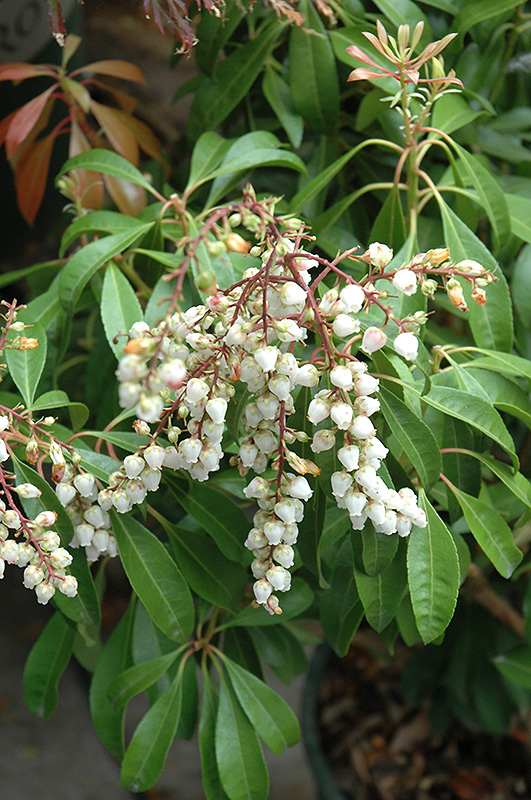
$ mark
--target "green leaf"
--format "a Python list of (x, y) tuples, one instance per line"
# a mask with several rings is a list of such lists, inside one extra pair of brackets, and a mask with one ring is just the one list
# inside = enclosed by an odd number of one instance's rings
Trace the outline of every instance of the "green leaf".
[(496, 272), (497, 282), (487, 287), (487, 303), (482, 307), (470, 298), (470, 288), (468, 283), (461, 280), (469, 309), (469, 321), (474, 338), (479, 347), (488, 348), (510, 352), (512, 348), (513, 336), (512, 307), (507, 283), (501, 271), (497, 267), (495, 260), (483, 243), (437, 194), (444, 232), (445, 241), (450, 249), (451, 257), (457, 262), (466, 259), (476, 260), (488, 270)]
[(191, 163), (189, 179), (186, 187), (186, 191), (191, 193), (192, 189), (202, 184), (219, 165), (227, 153), (231, 146), (232, 142), (225, 139), (214, 131), (207, 131), (200, 136), (193, 149)]
[(194, 734), (197, 723), (198, 712), (199, 708), (199, 690), (197, 677), (196, 664), (193, 657), (189, 657), (184, 660), (184, 664), (182, 668), (182, 693), (183, 695), (181, 713), (176, 733), (176, 736), (181, 739), (190, 740)]
[(142, 309), (134, 291), (129, 282), (116, 265), (111, 261), (106, 268), (103, 283), (102, 295), (100, 311), (107, 340), (117, 359), (122, 358), (124, 347), (127, 342), (127, 334), (133, 323), (142, 320), (143, 314)]
[(222, 788), (216, 759), (213, 756), (215, 749), (215, 738), (218, 698), (207, 670), (203, 668), (203, 686), (201, 712), (199, 724), (199, 743), (201, 762), (203, 787), (205, 794), (206, 800), (228, 800), (226, 795)]
[(443, 633), (452, 618), (456, 605), (460, 582), (459, 560), (455, 543), (446, 526), (427, 499), (425, 493), (421, 491), (421, 504), (427, 515), (427, 527), (422, 529), (414, 526), (408, 539), (407, 562), (409, 589), (417, 627), (424, 643), (432, 642)]
[(97, 734), (107, 749), (119, 760), (123, 759), (124, 749), (124, 730), (125, 708), (119, 709), (112, 704), (107, 695), (108, 689), (114, 678), (125, 670), (131, 664), (130, 653), (130, 643), (133, 620), (133, 604), (131, 603), (126, 612), (104, 646), (91, 682), (89, 698), (92, 717)]
[(481, 3), (471, 2), (463, 5), (453, 23), (454, 27), (463, 35), (472, 28), (484, 21), (493, 17), (506, 13), (522, 3), (517, 0), (481, 0)]
[(77, 219), (69, 225), (62, 237), (60, 246), (59, 255), (62, 258), (70, 245), (79, 239), (84, 235), (90, 235), (98, 233), (117, 233), (121, 231), (130, 230), (138, 226), (138, 220), (134, 218), (115, 211), (105, 210), (92, 212)]
[(272, 68), (267, 65), (262, 84), (262, 90), (265, 97), (284, 129), (293, 147), (297, 148), (301, 145), (304, 125), (302, 117), (296, 113), (289, 87), (280, 75)]
[(31, 404), (31, 412), (64, 408), (68, 409), (73, 429), (77, 431), (82, 428), (89, 416), (89, 411), (86, 405), (82, 403), (70, 401), (68, 395), (63, 390), (52, 390), (41, 395)]
[(423, 35), (421, 39), (421, 46), (425, 46), (433, 38), (429, 24), (427, 19), (416, 3), (411, 0), (375, 0), (375, 4), (384, 15), (397, 27), (402, 24), (408, 24), (412, 30), (419, 21), (424, 21), (424, 28)]
[(396, 553), (398, 546), (398, 537), (375, 532), (373, 524), (368, 520), (364, 528), (361, 532), (362, 546), (362, 556), (363, 566), (366, 574), (372, 577), (376, 576), (391, 563)]
[(51, 281), (53, 275), (53, 271), (59, 270), (62, 265), (60, 261), (56, 260), (48, 262), (38, 263), (31, 266), (16, 270), (10, 270), (3, 275), (0, 275), (0, 288), (4, 288), (4, 287), (21, 280), (31, 275), (45, 270), (47, 271), (52, 271), (48, 278)]
[[(474, 111), (466, 100), (459, 94), (452, 93), (444, 95), (438, 99), (433, 108), (432, 123), (433, 127), (441, 130), (449, 135), (455, 131), (469, 124), (482, 115), (483, 111)], [(438, 134), (432, 134), (436, 139)]]
[[(75, 622), (85, 624), (98, 624), (100, 620), (100, 607), (93, 580), (88, 565), (84, 551), (75, 549), (72, 553), (73, 560), (67, 571), (78, 579), (78, 593), (72, 598), (68, 598), (59, 591), (54, 594), (53, 602), (64, 615)], [(49, 510), (55, 512), (57, 516), (54, 527), (60, 537), (62, 546), (68, 547), (74, 535), (72, 522), (53, 490), (45, 480), (33, 469), (13, 456), (13, 468), (18, 481), (32, 483), (41, 491), (41, 497), (32, 499), (21, 498), (21, 503), (28, 518), (33, 519), (42, 511)]]
[(430, 392), (422, 397), (422, 401), (442, 412), (469, 424), (487, 435), (502, 447), (511, 456), (515, 469), (519, 466), (512, 439), (505, 426), (502, 419), (498, 413), (490, 404), (483, 400), (459, 389), (432, 385)]
[[(403, 595), (407, 585), (405, 558), (405, 547), (400, 545), (394, 559), (384, 570), (374, 577), (369, 577), (354, 566), (354, 573), (359, 596), (364, 608), (367, 621), (380, 634), (395, 617), (402, 600)], [(352, 535), (357, 536), (358, 532), (354, 531)]]
[(520, 501), (531, 508), (531, 482), (522, 473), (518, 472), (514, 473), (508, 465), (501, 462), (493, 457), (472, 451), (464, 450), (465, 454), (478, 460), (492, 471), (512, 492)]
[(133, 588), (145, 607), (154, 623), (172, 641), (183, 641), (191, 635), (194, 623), (194, 609), (191, 595), (185, 580), (175, 563), (159, 540), (144, 526), (129, 515), (125, 516), (111, 511), (112, 524), (123, 566)]
[[(47, 349), (47, 340), (46, 333), (39, 323), (34, 323), (29, 336), (38, 340), (38, 347), (34, 349), (21, 350), (15, 349), (5, 349), (4, 354), (9, 373), (20, 392), (27, 407), (31, 406), (41, 376), (45, 365)], [(18, 333), (8, 338), (8, 342), (18, 337)]]
[(339, 657), (345, 656), (350, 646), (351, 641), (363, 618), (364, 610), (359, 598), (354, 577), (354, 558), (352, 548), (351, 538), (349, 536), (337, 551), (331, 581), (331, 589), (322, 593), (320, 608), (320, 619), (326, 639)]
[(242, 509), (226, 495), (220, 491), (195, 481), (190, 482), (185, 488), (182, 481), (168, 475), (166, 479), (171, 491), (185, 511), (193, 517), (215, 541), (218, 547), (228, 559), (240, 563), (243, 555), (243, 543), (247, 537), (250, 525)]
[(183, 696), (182, 687), (182, 673), (180, 670), (168, 688), (158, 699), (145, 715), (137, 727), (125, 754), (122, 765), (121, 782), (122, 788), (135, 792), (146, 791), (155, 783), (162, 771), (167, 754), (174, 738), (181, 713)]
[(362, 143), (346, 153), (324, 169), (320, 171), (318, 175), (310, 181), (304, 185), (302, 189), (295, 195), (289, 203), (288, 208), (290, 213), (300, 212), (303, 209), (323, 191), (328, 189), (331, 182), (336, 175), (341, 172), (351, 159), (363, 148), (364, 144)]
[(163, 675), (164, 675), (179, 655), (179, 650), (174, 652), (134, 665), (116, 677), (111, 683), (108, 690), (108, 698), (119, 708), (124, 707), (133, 697), (149, 688)]
[(404, 213), (400, 197), (400, 191), (397, 185), (393, 183), (393, 187), (389, 193), (372, 227), (369, 238), (369, 242), (384, 242), (396, 252), (398, 252), (406, 241), (407, 236)]
[(225, 679), (220, 680), (220, 692), (216, 723), (215, 742), (215, 753), (221, 783), (223, 788), (231, 800), (267, 800), (269, 792), (269, 778), (263, 755), (255, 730), (249, 721), (231, 687)]
[(217, 61), (221, 51), (232, 35), (248, 8), (248, 4), (229, 0), (224, 7), (222, 17), (218, 17), (214, 14), (201, 14), (197, 34), (198, 41), (194, 48), (194, 54), (197, 64), (202, 72), (210, 75), (214, 72)]
[(494, 665), (504, 677), (520, 686), (531, 689), (531, 647), (525, 645), (521, 645), (503, 654), (496, 656), (493, 660)]
[[(144, 321), (151, 327), (153, 327), (165, 318), (166, 313), (169, 308), (173, 290), (175, 287), (175, 278), (172, 282), (165, 280), (165, 274), (156, 283), (151, 294), (144, 313)], [(177, 267), (177, 264), (174, 260), (174, 266)]]
[(284, 25), (275, 21), (269, 26), (263, 28), (257, 37), (253, 39), (222, 61), (216, 71), (214, 80), (205, 79), (198, 88), (190, 114), (188, 128), (189, 139), (197, 140), (202, 133), (216, 128), (246, 95), (258, 76)]
[(522, 389), (516, 382), (490, 370), (475, 370), (476, 382), (489, 397), (491, 403), (499, 410), (522, 420), (531, 429), (531, 403), (527, 392)]
[[(481, 468), (478, 462), (468, 454), (461, 452), (449, 452), (442, 455), (443, 464), (442, 471), (447, 478), (460, 489), (478, 497), (481, 487)], [(474, 439), (478, 437), (477, 432), (468, 425), (453, 417), (445, 415), (442, 431), (441, 444), (442, 448), (456, 449), (460, 450), (474, 448)], [(446, 490), (448, 509), (450, 516), (450, 521), (454, 522), (462, 516), (459, 505), (451, 491), (447, 485)]]
[(232, 142), (220, 165), (207, 176), (208, 180), (215, 179), (205, 206), (209, 208), (225, 195), (232, 184), (240, 175), (254, 168), (264, 166), (280, 166), (294, 169), (306, 174), (306, 167), (300, 158), (294, 154), (280, 148), (281, 143), (275, 135), (267, 131), (253, 131), (240, 137)]
[(418, 417), (394, 394), (386, 388), (382, 387), (379, 394), (383, 414), (389, 427), (417, 472), (424, 487), (429, 488), (438, 480), (442, 465), (439, 445), (430, 429), (423, 420)]
[(529, 360), (513, 354), (496, 352), (488, 349), (476, 348), (476, 351), (485, 355), (486, 357), (469, 362), (468, 367), (487, 369), (491, 371), (497, 371), (520, 377), (524, 377), (531, 380), (531, 363)]
[[(286, 625), (279, 624), (275, 627), (271, 627), (266, 630), (257, 627), (250, 629), (249, 633), (260, 656), (268, 665), (281, 681), (288, 684), (298, 675), (305, 671), (308, 663), (304, 650), (298, 639), (291, 633)], [(236, 627), (236, 631), (245, 630)]]
[(247, 570), (241, 565), (227, 559), (211, 538), (200, 533), (187, 531), (175, 525), (160, 520), (171, 541), (178, 564), (192, 590), (209, 602), (231, 612), (240, 600), (248, 580)]
[(511, 229), (514, 234), (525, 242), (531, 243), (531, 199), (522, 196), (505, 194), (511, 220)]
[(128, 248), (150, 228), (154, 223), (139, 224), (134, 228), (91, 242), (73, 255), (65, 266), (61, 274), (59, 288), (59, 298), (64, 308), (69, 315), (73, 315), (78, 301), (85, 286), (97, 271), (101, 267), (119, 253)]
[(323, 576), (319, 547), (319, 542), (323, 529), (327, 496), (320, 485), (316, 484), (313, 496), (307, 503), (303, 519), (299, 524), (299, 530), (298, 549), (306, 568), (318, 575), (320, 588), (329, 588)]
[(531, 330), (531, 245), (527, 244), (521, 249), (513, 268), (512, 283), (513, 301), (519, 318), (526, 330)]
[(24, 696), (29, 709), (36, 716), (47, 720), (56, 708), (58, 697), (57, 687), (60, 678), (69, 663), (75, 638), (75, 629), (61, 613), (56, 612), (49, 621), (30, 651), (24, 670)]
[[(300, 616), (311, 604), (314, 598), (313, 593), (309, 587), (302, 579), (295, 577), (289, 592), (281, 597), (281, 605), (283, 612), (281, 618), (283, 623)], [(224, 624), (225, 627), (241, 626), (248, 627), (255, 627), (273, 626), (280, 624), (280, 618), (276, 615), (271, 615), (262, 608), (255, 609), (249, 605), (237, 613)]]
[(467, 150), (456, 143), (452, 142), (454, 148), (460, 157), (460, 165), (477, 192), (481, 204), (485, 210), (493, 228), (498, 245), (506, 240), (510, 233), (510, 221), (508, 208), (504, 193), (499, 183), (477, 158), (469, 154)]
[(480, 500), (453, 487), (452, 489), (461, 507), (471, 532), (479, 545), (501, 575), (508, 579), (522, 559), (523, 554), (515, 545), (512, 531), (502, 517), (489, 505)]
[(324, 134), (332, 134), (337, 127), (339, 115), (339, 86), (333, 49), (328, 38), (326, 30), (316, 9), (309, 0), (303, 0), (299, 6), (300, 12), (304, 15), (305, 23), (304, 29), (296, 25), (292, 27), (289, 45), (289, 84), (295, 109), (312, 129)]
[(300, 728), (296, 716), (285, 701), (261, 680), (245, 669), (225, 656), (223, 662), (232, 684), (235, 693), (250, 722), (259, 736), (275, 755), (281, 755), (287, 747), (294, 745), (300, 739)]
[(157, 194), (152, 186), (137, 168), (124, 158), (116, 153), (102, 148), (97, 148), (79, 154), (69, 159), (63, 166), (56, 177), (56, 186), (61, 176), (75, 169), (85, 169), (106, 174), (135, 184), (142, 187), (151, 194)]

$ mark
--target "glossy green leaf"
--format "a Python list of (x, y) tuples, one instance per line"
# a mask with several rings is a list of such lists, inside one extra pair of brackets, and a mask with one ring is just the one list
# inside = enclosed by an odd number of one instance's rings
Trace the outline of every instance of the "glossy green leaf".
[(216, 758), (213, 757), (215, 750), (215, 738), (218, 698), (208, 672), (204, 668), (203, 673), (203, 686), (201, 710), (199, 725), (199, 743), (203, 786), (206, 800), (228, 800), (226, 795), (222, 788)]
[(153, 188), (140, 171), (124, 158), (116, 153), (102, 148), (97, 148), (79, 154), (71, 158), (63, 165), (56, 178), (56, 185), (61, 176), (75, 169), (85, 169), (98, 172), (128, 181), (142, 187), (151, 194), (155, 193)]
[(481, 3), (471, 2), (463, 5), (453, 23), (456, 29), (463, 35), (473, 27), (486, 20), (510, 11), (520, 4), (519, 0), (481, 0)]
[(419, 7), (413, 0), (375, 0), (375, 4), (384, 15), (397, 27), (402, 24), (408, 24), (412, 30), (418, 22), (423, 20), (424, 24), (423, 36), (421, 40), (421, 46), (425, 46), (433, 38), (428, 20)]
[[(522, 420), (531, 429), (531, 403), (528, 393), (521, 388), (517, 382), (490, 370), (478, 370), (474, 371), (476, 382), (488, 395), (492, 404), (500, 411), (511, 415)], [(469, 375), (471, 370), (467, 370)]]
[(362, 544), (362, 558), (364, 570), (370, 577), (376, 576), (391, 563), (396, 553), (398, 546), (398, 537), (375, 532), (373, 524), (368, 520), (361, 534)]
[(454, 487), (453, 491), (461, 507), (471, 532), (479, 545), (501, 575), (505, 578), (509, 578), (522, 559), (523, 553), (515, 546), (513, 533), (501, 515), (490, 505), (476, 498), (461, 491)]
[(275, 21), (272, 25), (263, 28), (260, 34), (224, 59), (216, 70), (214, 79), (205, 79), (198, 87), (190, 114), (188, 128), (189, 139), (197, 140), (202, 133), (216, 128), (245, 96), (257, 78), (269, 53), (273, 47), (284, 25)]
[(329, 588), (322, 573), (322, 567), (320, 557), (319, 542), (323, 529), (327, 496), (318, 483), (313, 494), (306, 504), (304, 519), (299, 523), (299, 531), (298, 548), (306, 568), (318, 575), (320, 588)]
[(232, 611), (241, 598), (248, 580), (247, 570), (241, 565), (227, 559), (211, 538), (195, 531), (191, 532), (165, 522), (163, 526), (170, 538), (178, 565), (193, 591), (214, 605)]
[(513, 336), (512, 307), (506, 280), (491, 254), (482, 242), (452, 210), (446, 203), (439, 198), (439, 207), (443, 223), (445, 241), (450, 249), (451, 257), (457, 262), (466, 259), (476, 260), (488, 270), (495, 271), (498, 281), (487, 287), (487, 303), (482, 307), (471, 299), (469, 284), (461, 280), (469, 310), (467, 315), (475, 341), (479, 347), (488, 348), (510, 352), (512, 348)]
[(137, 727), (125, 754), (122, 765), (121, 782), (122, 788), (135, 792), (145, 791), (155, 783), (163, 769), (166, 757), (176, 732), (181, 713), (183, 696), (182, 687), (182, 675), (179, 671), (168, 688), (158, 699), (145, 715)]
[(463, 96), (459, 94), (452, 93), (444, 95), (438, 99), (433, 108), (432, 123), (433, 127), (439, 129), (448, 134), (450, 134), (469, 124), (479, 117), (484, 112), (473, 110)]
[(521, 645), (500, 655), (496, 656), (493, 660), (494, 665), (504, 677), (520, 686), (531, 689), (531, 647), (525, 645)]
[(259, 736), (275, 755), (280, 755), (286, 748), (295, 744), (300, 739), (300, 728), (296, 716), (285, 701), (264, 682), (238, 664), (224, 656), (223, 662), (235, 693), (250, 722)]
[(116, 265), (111, 261), (106, 268), (103, 284), (100, 312), (108, 343), (118, 360), (123, 357), (124, 347), (128, 340), (127, 334), (134, 323), (142, 320), (143, 312), (137, 297), (130, 283)]
[(423, 420), (418, 417), (394, 394), (385, 387), (382, 387), (379, 394), (382, 410), (387, 423), (417, 472), (424, 487), (429, 488), (438, 480), (442, 464), (439, 446), (430, 429)]
[(531, 330), (531, 245), (527, 244), (521, 249), (514, 265), (512, 280), (513, 301), (519, 318), (526, 330)]
[(293, 147), (298, 148), (302, 142), (303, 132), (303, 119), (295, 110), (289, 87), (280, 75), (272, 67), (266, 67), (264, 78), (262, 84), (262, 90), (266, 99), (283, 127)]
[(283, 611), (281, 618), (276, 615), (271, 615), (262, 608), (254, 609), (250, 605), (241, 610), (225, 623), (225, 627), (240, 626), (259, 627), (279, 625), (280, 621), (284, 623), (301, 615), (311, 604), (314, 598), (313, 593), (309, 587), (301, 578), (295, 577), (289, 592), (280, 595), (280, 604)]
[(505, 426), (502, 419), (496, 410), (485, 401), (459, 389), (432, 385), (430, 392), (422, 397), (423, 402), (474, 427), (484, 433), (500, 445), (510, 456), (516, 469), (518, 462), (512, 439)]
[(108, 690), (108, 698), (119, 708), (125, 706), (133, 697), (149, 688), (169, 669), (179, 655), (178, 650), (174, 652), (134, 665), (116, 677), (111, 683)]
[(121, 760), (125, 751), (124, 735), (125, 708), (119, 709), (110, 701), (107, 694), (108, 689), (114, 678), (125, 670), (131, 664), (130, 649), (130, 643), (133, 620), (133, 606), (131, 603), (128, 609), (107, 641), (103, 649), (91, 682), (89, 698), (92, 718), (97, 734), (107, 749), (117, 758)]
[[(304, 650), (298, 639), (292, 634), (286, 625), (280, 624), (266, 630), (256, 627), (250, 629), (249, 633), (261, 658), (265, 661), (279, 679), (288, 685), (298, 675), (305, 671), (308, 663)], [(236, 631), (242, 630), (236, 627)]]
[(466, 450), (464, 452), (468, 457), (477, 459), (494, 473), (511, 491), (520, 501), (531, 508), (531, 483), (522, 473), (518, 472), (514, 473), (509, 466), (491, 456), (472, 451)]
[[(481, 466), (470, 454), (459, 452), (443, 453), (442, 460), (443, 464), (442, 471), (447, 478), (460, 489), (478, 497), (481, 487)], [(478, 434), (473, 428), (456, 418), (445, 415), (442, 432), (441, 447), (445, 449), (471, 450), (474, 446), (474, 440)], [(450, 489), (446, 487), (447, 504), (451, 523), (463, 516), (460, 507)]]
[[(164, 275), (156, 282), (145, 309), (144, 316), (144, 321), (151, 327), (156, 325), (165, 318), (166, 314), (169, 309), (172, 293), (175, 287), (175, 278), (172, 282), (166, 281)], [(175, 268), (177, 266), (174, 261)]]
[[(248, 631), (242, 627), (234, 627), (225, 630), (223, 640), (223, 651), (227, 657), (236, 662), (259, 678), (263, 680), (263, 672), (261, 660), (255, 645), (255, 639), (251, 635), (252, 629)], [(274, 628), (270, 630), (276, 631), (279, 628)]]
[(306, 183), (303, 187), (292, 199), (289, 203), (288, 208), (291, 213), (299, 212), (303, 209), (319, 195), (323, 191), (327, 190), (333, 178), (343, 170), (349, 162), (364, 146), (363, 143), (353, 148), (317, 174), (313, 179)]
[(198, 66), (203, 73), (210, 75), (214, 72), (220, 53), (238, 25), (247, 10), (247, 3), (241, 3), (234, 0), (228, 0), (224, 8), (222, 17), (218, 17), (214, 14), (200, 15), (200, 20), (197, 30), (198, 41), (194, 48), (194, 55)]
[(219, 703), (217, 713), (215, 739), (215, 754), (221, 783), (223, 788), (231, 800), (267, 800), (269, 792), (269, 778), (262, 751), (255, 730), (241, 707), (240, 703), (233, 690), (226, 680), (222, 679), (220, 683)]
[(455, 543), (446, 526), (422, 492), (421, 503), (426, 513), (427, 521), (426, 528), (413, 527), (408, 540), (407, 562), (409, 589), (417, 627), (424, 643), (432, 642), (443, 633), (452, 618), (456, 605), (460, 582), (459, 560)]
[(91, 242), (73, 255), (65, 266), (61, 275), (59, 287), (59, 298), (63, 306), (69, 315), (73, 315), (78, 301), (84, 288), (97, 270), (119, 253), (128, 248), (146, 232), (154, 223), (139, 224), (134, 228)]
[[(399, 547), (395, 559), (381, 572), (373, 577), (369, 577), (354, 566), (354, 574), (359, 595), (368, 622), (380, 634), (395, 617), (401, 602), (407, 583), (404, 547)], [(357, 535), (356, 530), (352, 535)]]
[(112, 524), (123, 566), (131, 584), (155, 624), (170, 640), (179, 641), (187, 639), (191, 634), (194, 623), (194, 609), (191, 595), (185, 580), (177, 566), (160, 541), (145, 527), (130, 516), (120, 515), (111, 510)]
[(369, 238), (369, 242), (384, 242), (396, 252), (398, 252), (406, 240), (407, 236), (404, 213), (400, 197), (400, 191), (397, 185), (394, 184), (377, 216), (370, 233)]
[(24, 670), (24, 696), (29, 709), (36, 716), (47, 720), (56, 708), (58, 697), (57, 687), (60, 678), (69, 663), (75, 638), (75, 628), (60, 612), (56, 612), (47, 624), (29, 653)]
[(291, 94), (296, 111), (300, 114), (311, 129), (328, 134), (333, 133), (337, 127), (339, 114), (339, 86), (333, 49), (328, 38), (323, 22), (313, 4), (308, 0), (303, 0), (298, 7), (304, 16), (305, 28), (317, 32), (311, 35), (305, 29), (294, 25), (291, 30), (289, 49), (289, 81)]
[(219, 165), (227, 153), (233, 143), (229, 140), (225, 139), (214, 131), (207, 131), (200, 136), (194, 147), (192, 155), (189, 179), (186, 187), (186, 191), (191, 192), (193, 188), (202, 184)]
[(69, 225), (62, 237), (60, 246), (59, 255), (62, 258), (69, 247), (84, 235), (90, 235), (102, 233), (117, 233), (121, 231), (129, 230), (138, 226), (138, 220), (134, 218), (118, 212), (109, 210), (101, 210), (89, 213), (77, 219)]
[(39, 411), (66, 408), (68, 409), (74, 431), (77, 431), (82, 428), (89, 416), (89, 411), (86, 405), (82, 403), (70, 401), (68, 395), (63, 390), (52, 390), (42, 394), (32, 403), (31, 408), (32, 412)]
[(510, 218), (505, 195), (498, 181), (492, 176), (491, 172), (484, 167), (482, 163), (457, 143), (453, 142), (453, 146), (460, 158), (460, 164), (465, 174), (477, 192), (480, 202), (487, 214), (494, 231), (498, 244), (503, 243), (510, 234)]
[[(74, 559), (68, 568), (67, 573), (75, 576), (78, 582), (78, 593), (72, 598), (68, 598), (58, 590), (54, 595), (53, 602), (61, 611), (64, 615), (75, 622), (85, 624), (98, 624), (100, 619), (100, 608), (93, 580), (84, 551), (80, 550), (70, 551)], [(18, 481), (32, 483), (42, 492), (39, 498), (21, 498), (21, 504), (28, 518), (33, 519), (41, 512), (47, 510), (53, 511), (57, 516), (53, 529), (59, 534), (62, 546), (68, 547), (74, 535), (73, 523), (50, 485), (33, 469), (13, 456), (13, 468)]]
[(52, 261), (39, 263), (23, 268), (15, 270), (11, 270), (0, 276), (0, 288), (4, 288), (4, 287), (22, 280), (30, 275), (44, 271), (48, 273), (50, 282), (52, 278), (62, 265), (59, 260), (54, 260)]
[(531, 199), (522, 196), (505, 194), (506, 200), (508, 205), (511, 222), (511, 226), (512, 232), (524, 242), (531, 243)]
[(531, 361), (516, 355), (507, 353), (500, 353), (489, 349), (475, 348), (476, 352), (484, 354), (485, 358), (479, 358), (473, 361), (469, 362), (468, 366), (474, 368), (481, 368), (493, 371), (497, 371), (520, 377), (524, 377), (531, 380)]
[(349, 536), (337, 551), (331, 581), (331, 588), (322, 593), (320, 607), (320, 619), (326, 639), (339, 657), (345, 656), (348, 651), (353, 637), (363, 618), (364, 610), (359, 598), (354, 575), (354, 560), (351, 541)]
[[(47, 347), (47, 340), (46, 333), (39, 323), (34, 323), (29, 332), (29, 336), (38, 340), (38, 347), (26, 350), (10, 349), (5, 349), (3, 353), (9, 373), (20, 392), (26, 406), (31, 406), (46, 361)], [(18, 337), (18, 333), (15, 337), (9, 337), (8, 341)]]
[(213, 539), (225, 556), (232, 561), (241, 562), (243, 553), (243, 543), (247, 537), (250, 525), (242, 509), (225, 494), (203, 483), (191, 482), (186, 486), (180, 481), (172, 476), (167, 476), (167, 481), (171, 491), (180, 504), (204, 529)]
[(181, 713), (176, 733), (176, 736), (181, 739), (190, 740), (195, 732), (197, 722), (199, 706), (199, 690), (197, 676), (196, 663), (194, 657), (188, 657), (185, 661), (182, 670), (182, 693), (183, 695)]

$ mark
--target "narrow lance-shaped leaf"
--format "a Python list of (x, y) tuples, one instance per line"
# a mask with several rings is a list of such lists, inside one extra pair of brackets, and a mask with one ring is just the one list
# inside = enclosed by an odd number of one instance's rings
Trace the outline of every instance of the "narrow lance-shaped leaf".
[(284, 700), (262, 681), (239, 665), (224, 656), (223, 661), (236, 695), (249, 720), (260, 737), (264, 742), (276, 755), (280, 755), (288, 747), (296, 743), (300, 737), (300, 729), (296, 716)]
[(112, 261), (106, 269), (103, 284), (101, 307), (101, 316), (108, 343), (119, 360), (123, 355), (123, 350), (127, 340), (127, 334), (132, 324), (141, 320), (143, 315), (142, 309), (131, 285), (116, 265)]
[(9, 373), (20, 392), (26, 406), (31, 406), (46, 361), (47, 347), (47, 340), (46, 333), (39, 323), (33, 323), (31, 330), (31, 338), (37, 339), (38, 347), (24, 350), (12, 349), (6, 349), (4, 353)]
[(423, 530), (414, 526), (408, 539), (407, 561), (409, 589), (418, 630), (425, 644), (435, 640), (445, 630), (453, 615), (458, 595), (460, 580), (459, 562), (455, 543), (446, 526), (429, 502), (424, 492), (421, 490), (421, 503), (426, 513), (427, 525)]
[(156, 194), (151, 184), (144, 177), (140, 171), (120, 155), (109, 150), (98, 148), (77, 155), (67, 161), (58, 173), (56, 184), (62, 175), (76, 169), (85, 169), (101, 173), (136, 184), (152, 194)]
[[(382, 632), (393, 619), (397, 612), (407, 585), (405, 558), (405, 548), (400, 546), (394, 559), (384, 570), (374, 577), (369, 577), (358, 569), (354, 569), (357, 588), (365, 613), (368, 622), (378, 633)], [(357, 536), (358, 532), (354, 531), (352, 536)]]
[(111, 683), (108, 690), (109, 699), (119, 708), (124, 706), (136, 695), (153, 685), (170, 667), (179, 655), (179, 650), (174, 652), (134, 665), (116, 677)]
[(215, 746), (216, 759), (221, 783), (229, 798), (260, 800), (267, 800), (269, 792), (269, 778), (262, 751), (255, 730), (241, 707), (240, 703), (228, 681), (222, 677), (220, 684), (220, 692), (216, 723)]
[(162, 771), (166, 757), (176, 732), (182, 707), (182, 673), (180, 669), (169, 687), (152, 706), (140, 722), (127, 749), (122, 765), (121, 783), (123, 788), (135, 792), (146, 791), (155, 783)]
[(199, 726), (199, 743), (202, 771), (202, 779), (206, 800), (229, 800), (221, 785), (217, 763), (213, 755), (215, 751), (215, 736), (218, 699), (214, 686), (206, 669), (203, 669), (203, 686), (201, 712)]
[(506, 578), (510, 577), (522, 559), (523, 554), (515, 545), (512, 531), (500, 514), (489, 505), (478, 499), (459, 490), (454, 485), (452, 489), (461, 507), (471, 532), (479, 545), (501, 575)]
[(194, 622), (194, 609), (191, 595), (186, 582), (177, 566), (160, 541), (145, 527), (130, 516), (119, 515), (111, 510), (113, 529), (124, 568), (133, 588), (145, 607), (153, 621), (168, 638), (175, 641), (183, 641), (191, 635)]
[(27, 705), (31, 712), (41, 718), (48, 719), (55, 709), (58, 697), (57, 686), (60, 678), (69, 663), (75, 636), (75, 628), (60, 612), (56, 612), (47, 624), (29, 654), (24, 671), (24, 693)]
[(417, 472), (424, 487), (428, 488), (438, 480), (441, 469), (441, 460), (440, 449), (434, 436), (424, 421), (418, 417), (392, 392), (383, 387), (379, 394), (383, 413), (387, 423)]
[(364, 610), (359, 598), (354, 577), (354, 560), (351, 541), (349, 536), (338, 551), (335, 560), (331, 581), (331, 589), (324, 592), (321, 599), (320, 620), (327, 640), (339, 657), (343, 657), (347, 653), (354, 634), (363, 618)]

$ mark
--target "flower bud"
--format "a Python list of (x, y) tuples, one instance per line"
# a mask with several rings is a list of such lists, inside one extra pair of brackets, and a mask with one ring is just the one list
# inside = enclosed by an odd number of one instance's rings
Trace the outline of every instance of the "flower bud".
[(387, 335), (380, 329), (371, 325), (365, 332), (363, 336), (361, 347), (362, 350), (369, 355), (383, 347), (387, 341)]

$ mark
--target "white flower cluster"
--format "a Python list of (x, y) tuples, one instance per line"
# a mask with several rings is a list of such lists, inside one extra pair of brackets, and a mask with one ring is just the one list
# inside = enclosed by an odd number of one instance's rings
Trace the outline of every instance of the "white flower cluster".
[[(43, 511), (36, 516), (34, 520), (26, 520), (18, 510), (6, 508), (5, 503), (0, 500), (0, 579), (4, 576), (5, 564), (15, 564), (24, 569), (23, 583), (26, 588), (34, 589), (39, 603), (46, 604), (58, 589), (69, 598), (76, 595), (78, 586), (76, 578), (66, 573), (66, 568), (72, 563), (72, 555), (61, 545), (59, 534), (50, 527), (55, 523), (57, 515), (52, 511)], [(13, 488), (21, 497), (35, 498), (40, 496), (40, 490), (30, 483), (18, 484)], [(24, 541), (17, 541), (13, 538), (9, 538), (10, 533), (17, 537), (24, 537)]]
[(337, 434), (342, 431), (343, 445), (336, 455), (344, 468), (331, 476), (332, 492), (339, 508), (347, 509), (354, 530), (363, 530), (367, 519), (371, 520), (376, 531), (387, 534), (397, 533), (401, 536), (408, 536), (413, 524), (423, 528), (426, 524), (425, 512), (418, 507), (415, 493), (407, 487), (398, 492), (389, 488), (377, 473), (388, 450), (376, 436), (376, 430), (369, 417), (381, 408), (379, 401), (372, 396), (378, 391), (380, 381), (369, 374), (365, 363), (354, 360), (345, 365), (337, 365), (330, 371), (330, 380), (335, 389), (319, 391), (308, 406), (308, 419), (316, 425), (330, 418), (335, 427), (316, 431), (311, 447), (316, 454), (336, 447)]

